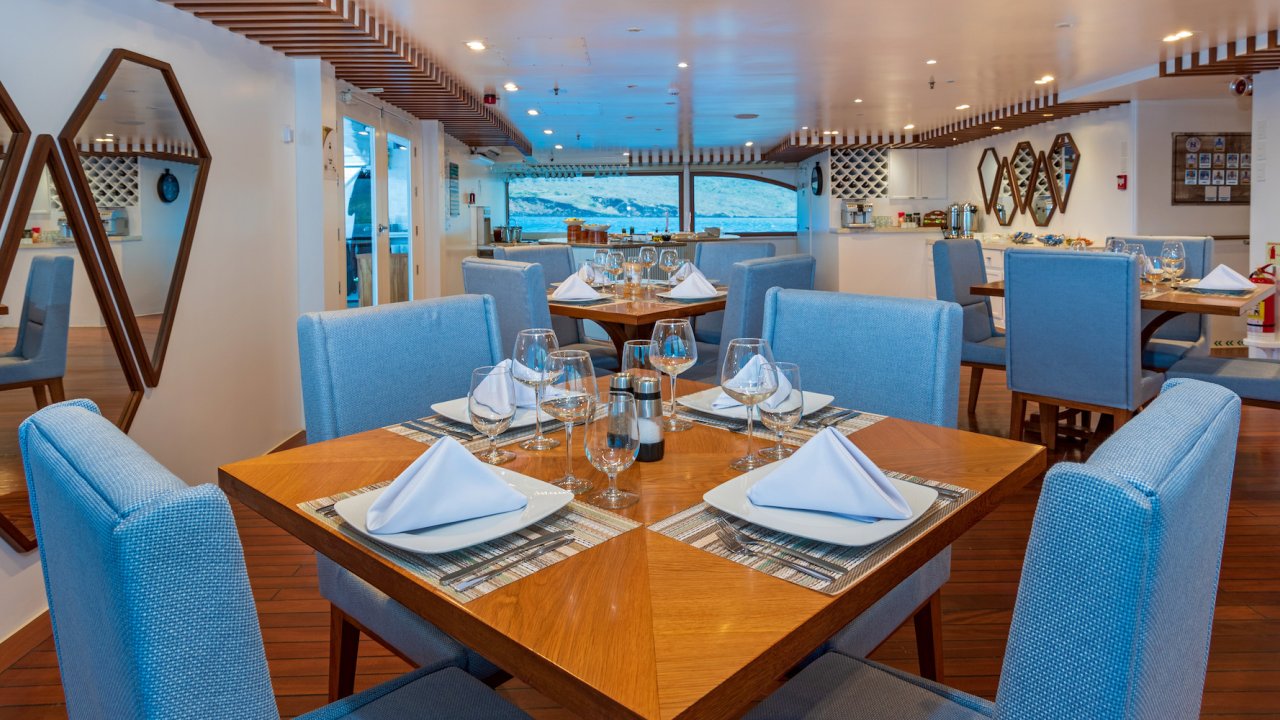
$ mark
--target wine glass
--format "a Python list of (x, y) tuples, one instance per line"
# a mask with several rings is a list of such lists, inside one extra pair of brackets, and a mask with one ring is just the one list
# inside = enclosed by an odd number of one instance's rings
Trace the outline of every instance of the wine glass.
[(639, 498), (639, 493), (618, 489), (616, 476), (634, 463), (640, 447), (639, 428), (635, 399), (629, 392), (611, 392), (606, 402), (607, 412), (603, 418), (587, 425), (585, 432), (585, 453), (594, 467), (608, 476), (609, 484), (607, 488), (591, 496), (588, 501), (597, 506), (609, 509), (621, 509), (635, 504)]
[(572, 466), (572, 430), (575, 422), (586, 423), (591, 417), (595, 407), (597, 389), (594, 369), (589, 352), (578, 350), (556, 350), (549, 354), (548, 373), (551, 377), (551, 382), (540, 404), (541, 410), (564, 423), (566, 436), (564, 444), (566, 451), (565, 476), (551, 483), (578, 495), (592, 488), (592, 481), (574, 477)]
[(1125, 246), (1126, 244), (1122, 238), (1108, 237), (1106, 240), (1106, 252), (1121, 253), (1125, 251)]
[(1145, 258), (1144, 276), (1146, 281), (1152, 285), (1151, 293), (1160, 293), (1159, 284), (1164, 278), (1165, 272), (1164, 260), (1162, 256), (1158, 256), (1152, 255)]
[(649, 376), (661, 380), (661, 372), (654, 363), (654, 356), (657, 350), (657, 344), (652, 340), (629, 340), (624, 343), (622, 356), (620, 360), (620, 372), (636, 377)]
[(671, 392), (669, 410), (663, 422), (664, 429), (668, 431), (682, 431), (691, 427), (693, 423), (676, 417), (676, 377), (696, 364), (698, 352), (692, 326), (688, 319), (667, 319), (656, 322), (652, 336), (655, 350), (651, 357), (652, 364), (671, 378)]
[(599, 270), (610, 279), (611, 284), (616, 284), (623, 270), (620, 258), (620, 253), (606, 252), (602, 255), (597, 252), (597, 265)]
[(489, 438), (488, 450), (476, 453), (479, 459), (492, 465), (501, 465), (515, 458), (515, 453), (497, 448), (496, 437), (509, 428), (517, 409), (511, 367), (499, 366), (485, 366), (472, 371), (467, 407), (470, 422), (475, 429)]
[(512, 353), (513, 363), (513, 376), (516, 381), (533, 388), (535, 392), (535, 436), (521, 443), (519, 447), (529, 450), (546, 450), (558, 447), (559, 441), (544, 436), (542, 431), (541, 414), (542, 397), (545, 388), (551, 379), (549, 372), (549, 357), (551, 352), (558, 349), (558, 341), (553, 330), (545, 328), (539, 328), (519, 331)]
[(1179, 280), (1186, 270), (1186, 252), (1183, 243), (1179, 241), (1167, 241), (1162, 244), (1161, 255), (1164, 272), (1172, 287), (1176, 287)]
[(756, 338), (740, 338), (731, 340), (727, 348), (721, 373), (721, 388), (724, 393), (747, 408), (747, 454), (731, 463), (732, 468), (745, 471), (762, 466), (766, 462), (755, 455), (753, 449), (754, 407), (775, 394), (778, 388), (778, 376), (768, 341)]
[(678, 252), (674, 249), (663, 249), (659, 257), (659, 268), (668, 274), (668, 286), (674, 286), (674, 274), (683, 264)]
[(794, 451), (783, 444), (785, 433), (797, 425), (804, 412), (804, 407), (799, 368), (795, 363), (775, 362), (774, 366), (778, 375), (778, 384), (782, 385), (783, 378), (790, 384), (790, 390), (786, 398), (779, 398), (780, 402), (772, 402), (762, 403), (758, 409), (763, 424), (776, 433), (776, 446), (761, 449), (759, 456), (771, 460), (781, 460), (791, 455)]
[(644, 276), (645, 284), (647, 285), (651, 269), (657, 265), (658, 261), (658, 253), (656, 248), (652, 247), (642, 247), (637, 254), (637, 260), (644, 268)]
[(1137, 271), (1140, 284), (1145, 274), (1147, 259), (1144, 248), (1141, 244), (1135, 243), (1131, 243), (1124, 246), (1124, 253), (1138, 258), (1138, 266)]

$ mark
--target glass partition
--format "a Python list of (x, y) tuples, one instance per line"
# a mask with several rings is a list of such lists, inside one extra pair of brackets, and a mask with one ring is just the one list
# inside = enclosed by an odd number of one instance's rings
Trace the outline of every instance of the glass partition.
[(748, 235), (753, 234), (794, 234), (797, 230), (797, 195), (794, 187), (778, 181), (747, 175), (694, 173), (692, 201), (695, 231), (704, 231), (710, 228), (719, 228), (722, 234)]

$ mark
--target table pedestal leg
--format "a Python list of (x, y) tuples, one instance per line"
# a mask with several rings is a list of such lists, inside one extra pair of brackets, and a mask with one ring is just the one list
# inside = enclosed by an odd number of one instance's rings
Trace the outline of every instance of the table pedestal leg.
[[(1145, 351), (1147, 345), (1159, 328), (1171, 320), (1183, 314), (1177, 311), (1165, 311), (1154, 318), (1142, 329), (1140, 339), (1140, 350)], [(1144, 369), (1153, 370), (1159, 370), (1159, 368), (1151, 367), (1144, 365)]]
[(620, 323), (604, 322), (596, 322), (603, 328), (613, 343), (620, 362), (623, 354), (624, 345), (628, 340), (648, 339), (652, 337), (653, 323), (638, 325), (625, 325)]

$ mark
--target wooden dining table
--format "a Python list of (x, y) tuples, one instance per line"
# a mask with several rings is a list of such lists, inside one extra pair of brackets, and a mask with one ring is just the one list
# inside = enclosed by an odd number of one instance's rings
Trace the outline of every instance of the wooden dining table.
[(628, 340), (649, 339), (657, 321), (667, 319), (691, 318), (725, 309), (726, 299), (725, 294), (710, 300), (685, 302), (661, 299), (654, 295), (643, 299), (617, 298), (613, 301), (589, 305), (559, 302), (552, 298), (548, 293), (548, 302), (551, 315), (594, 321), (603, 328), (614, 345), (619, 357), (622, 357), (623, 347)]
[[(923, 530), (835, 596), (806, 588), (640, 526), (464, 603), (301, 508), (298, 504), (392, 479), (424, 451), (424, 444), (387, 429), (378, 429), (226, 465), (219, 469), (220, 486), (230, 495), (566, 707), (589, 718), (726, 718), (740, 715), (783, 674), (1045, 469), (1046, 453), (1042, 446), (888, 418), (852, 434), (854, 441), (881, 467), (973, 490), (944, 518)], [(621, 486), (639, 491), (640, 503), (618, 513), (646, 526), (701, 503), (704, 493), (738, 474), (728, 464), (746, 451), (745, 436), (697, 423), (691, 430), (667, 434), (663, 461), (636, 464), (620, 476)], [(506, 468), (541, 479), (559, 478), (564, 468), (564, 449), (535, 453), (523, 451)], [(604, 484), (575, 441), (573, 451), (577, 474)], [(708, 387), (682, 380), (680, 394)]]

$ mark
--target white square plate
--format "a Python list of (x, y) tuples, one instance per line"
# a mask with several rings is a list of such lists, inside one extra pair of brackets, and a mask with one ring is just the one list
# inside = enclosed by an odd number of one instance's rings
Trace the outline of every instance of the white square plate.
[(336, 503), (333, 509), (358, 532), (382, 543), (412, 552), (434, 554), (449, 552), (492, 540), (524, 528), (559, 510), (573, 499), (573, 493), (528, 476), (501, 468), (487, 468), (528, 499), (528, 504), (522, 509), (428, 528), (411, 532), (387, 534), (373, 534), (366, 529), (366, 517), (368, 508), (387, 488), (382, 488), (345, 499)]
[[(712, 404), (719, 395), (722, 389), (718, 386), (706, 390), (678, 397), (676, 402), (695, 411), (731, 418), (743, 420), (747, 419), (746, 408), (742, 406), (723, 409), (712, 408)], [(809, 391), (803, 391), (803, 414), (807, 415), (825, 407), (835, 400), (833, 396)]]
[(938, 497), (938, 490), (893, 478), (889, 478), (907, 502), (912, 512), (911, 518), (900, 520), (880, 520), (868, 523), (829, 513), (759, 506), (752, 503), (746, 495), (749, 488), (779, 467), (780, 461), (756, 469), (725, 482), (704, 494), (703, 500), (717, 509), (760, 526), (808, 539), (845, 546), (865, 546), (881, 541), (905, 529), (923, 514)]
[[(466, 426), (470, 426), (471, 422), (467, 407), (468, 402), (466, 397), (437, 403), (430, 406), (433, 411), (448, 419)], [(516, 412), (510, 427), (517, 428), (530, 426), (534, 424), (534, 410), (530, 408), (517, 408)], [(551, 422), (555, 419), (546, 413), (540, 413), (542, 422)]]
[(669, 292), (660, 292), (656, 293), (657, 298), (678, 302), (692, 302), (707, 301), (727, 297), (727, 291), (717, 291), (715, 294), (703, 297), (679, 297), (673, 296)]

